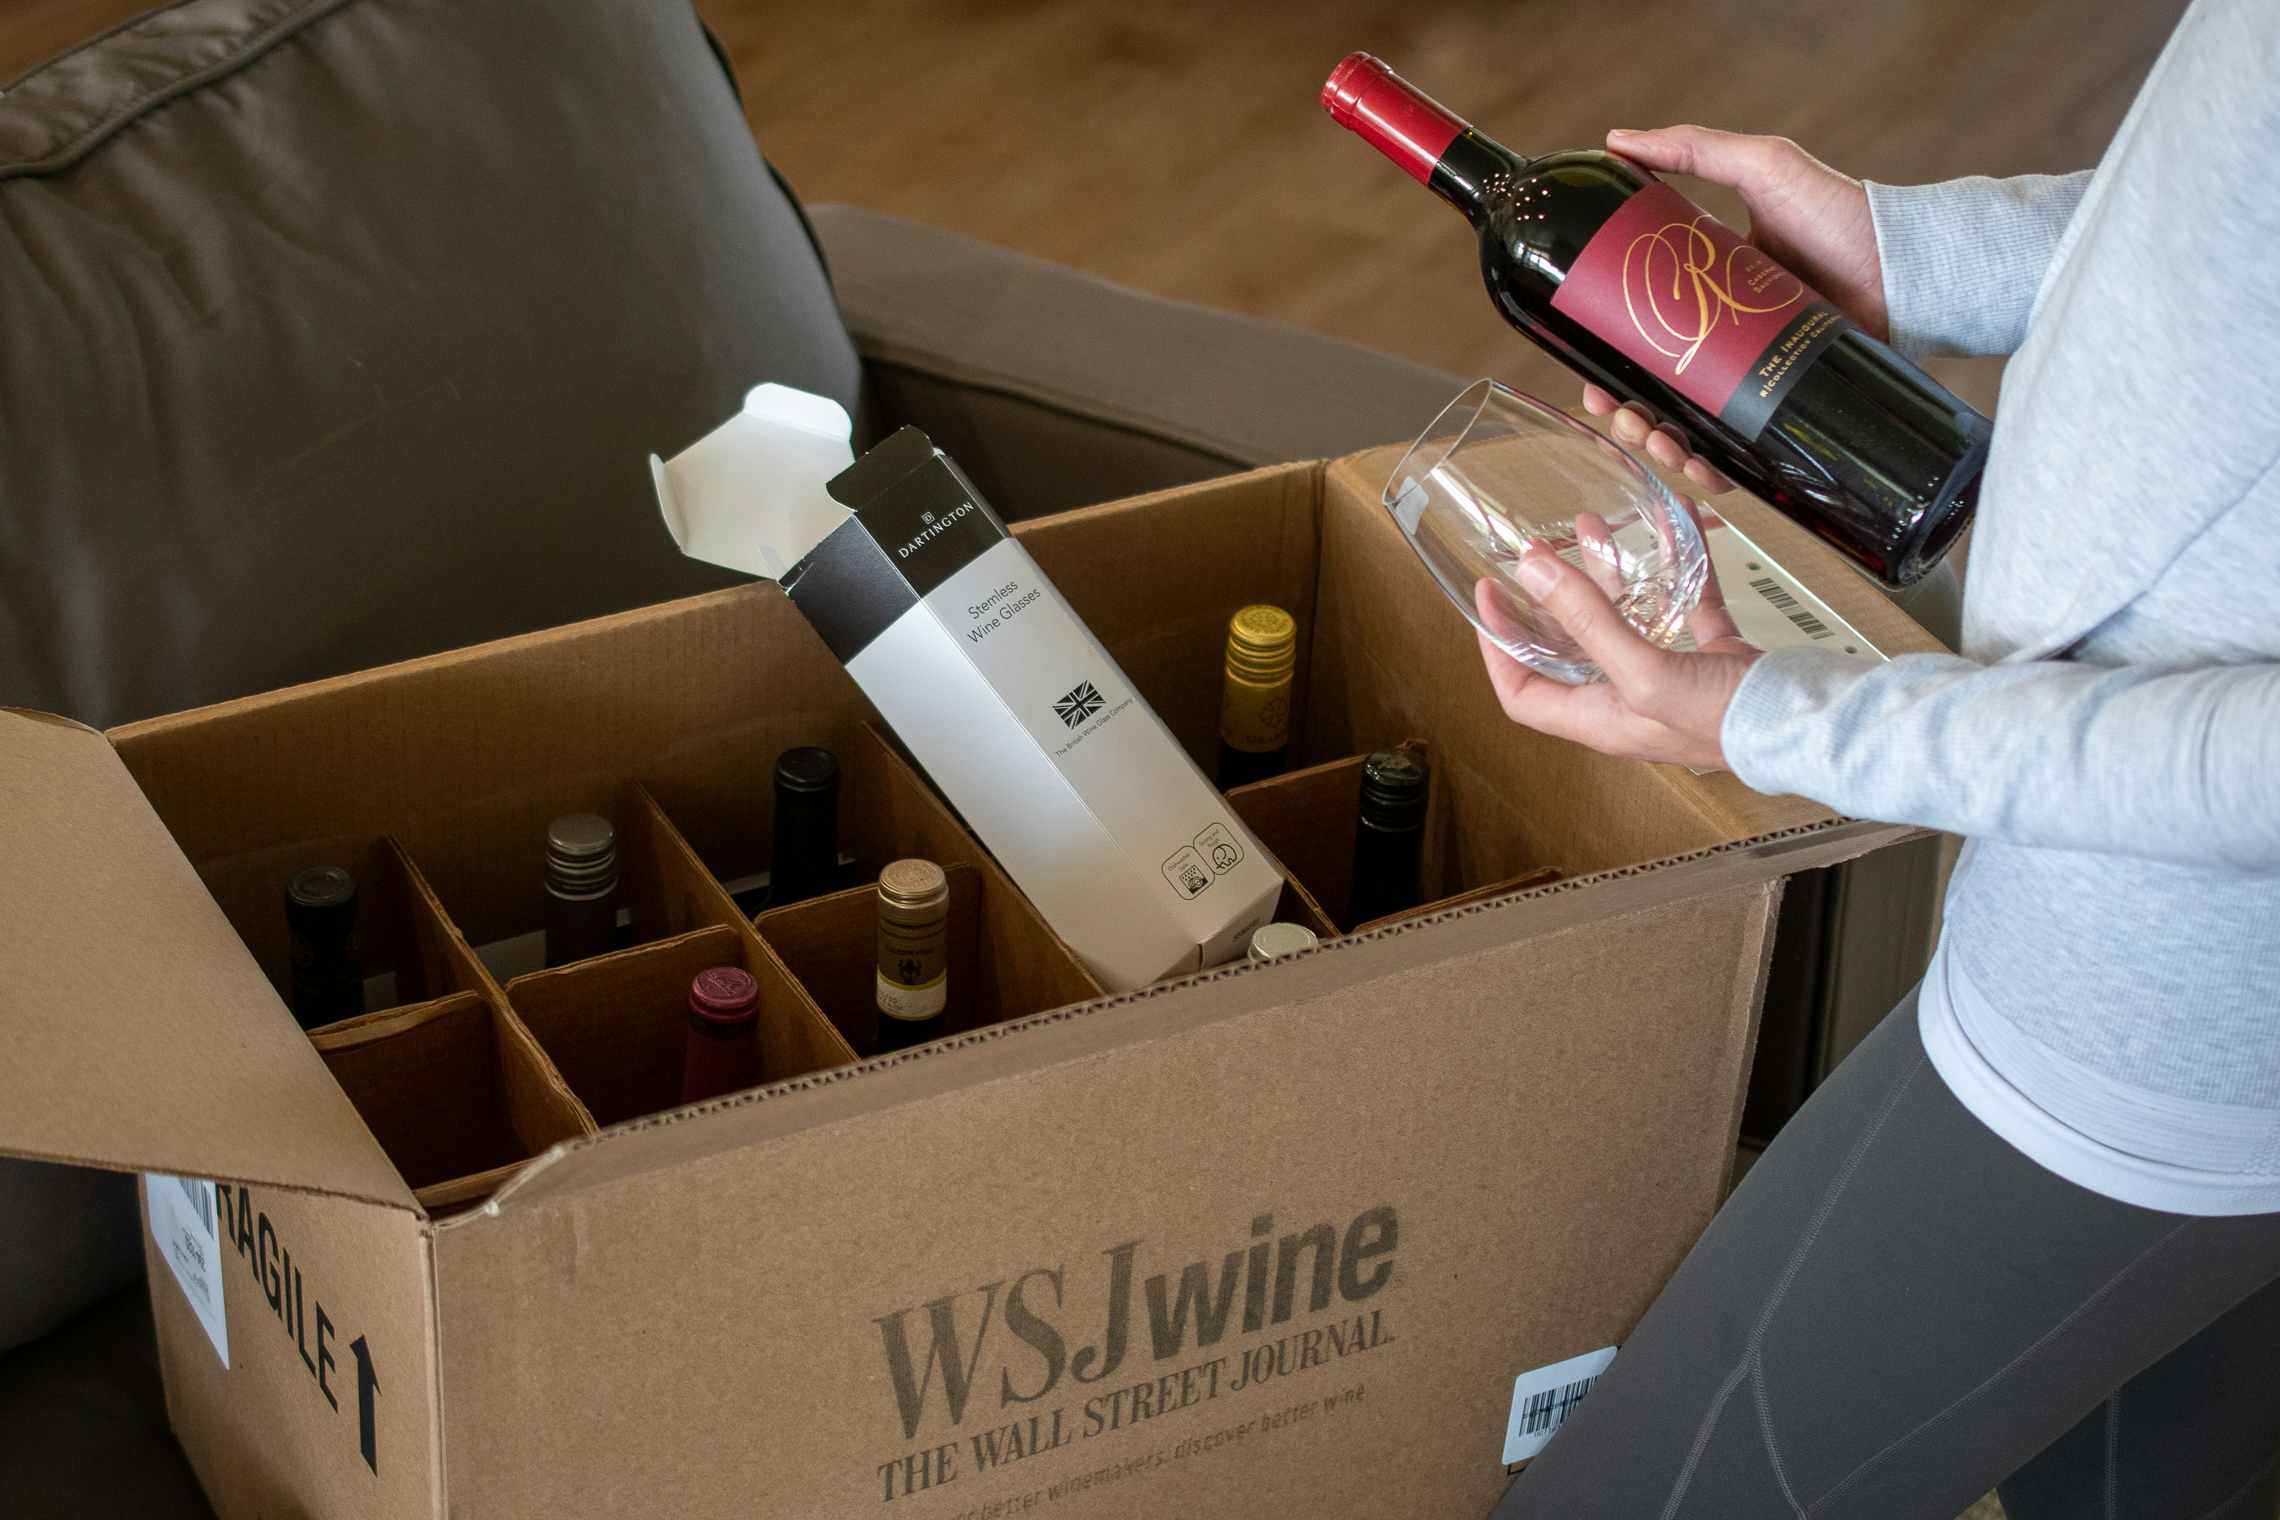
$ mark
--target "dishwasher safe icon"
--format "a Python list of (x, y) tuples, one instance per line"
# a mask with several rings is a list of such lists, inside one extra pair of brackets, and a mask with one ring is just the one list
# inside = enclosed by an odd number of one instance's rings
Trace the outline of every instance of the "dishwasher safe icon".
[(1203, 857), (1192, 847), (1184, 846), (1163, 863), (1162, 870), (1166, 879), (1183, 899), (1192, 899), (1198, 896), (1213, 883), (1213, 873)]

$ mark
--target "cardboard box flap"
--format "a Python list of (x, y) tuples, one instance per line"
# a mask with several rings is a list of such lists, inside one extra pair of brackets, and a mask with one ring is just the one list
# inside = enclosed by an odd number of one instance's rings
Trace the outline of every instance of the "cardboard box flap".
[[(666, 526), (684, 555), (777, 582), (852, 514), (830, 494), (825, 485), (852, 463), (851, 423), (845, 410), (829, 399), (770, 382), (750, 390), (741, 411), (669, 461), (650, 456), (653, 482)], [(772, 487), (756, 505), (751, 481), (769, 481)]]
[(0, 708), (0, 916), (12, 948), (0, 986), (0, 1027), (7, 1031), (9, 1053), (0, 1063), (0, 1152), (122, 1169), (154, 1169), (338, 1194), (415, 1209), (414, 1199), (102, 734), (66, 720)]

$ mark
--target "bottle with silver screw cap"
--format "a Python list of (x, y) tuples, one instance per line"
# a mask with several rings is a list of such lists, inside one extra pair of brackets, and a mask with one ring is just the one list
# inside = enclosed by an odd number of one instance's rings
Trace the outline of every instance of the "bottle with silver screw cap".
[(1313, 930), (1296, 923), (1278, 922), (1265, 925), (1254, 931), (1249, 944), (1248, 960), (1256, 964), (1315, 947), (1319, 942), (1319, 937)]
[(604, 954), (615, 948), (618, 873), (614, 825), (605, 817), (581, 813), (554, 818), (547, 831), (545, 859), (546, 912), (546, 965), (551, 968)]

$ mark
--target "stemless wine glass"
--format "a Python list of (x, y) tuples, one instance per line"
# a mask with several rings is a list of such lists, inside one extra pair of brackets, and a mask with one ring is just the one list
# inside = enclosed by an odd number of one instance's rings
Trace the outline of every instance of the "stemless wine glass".
[(1701, 532), (1684, 503), (1625, 450), (1573, 418), (1487, 378), (1468, 387), (1430, 424), (1397, 464), (1383, 493), (1383, 503), (1449, 598), (1496, 646), (1538, 671), (1574, 686), (1598, 680), (1602, 674), (1556, 620), (1520, 587), (1516, 576), (1521, 554), (1531, 545), (1547, 548), (1591, 576), (1634, 629), (1660, 648), (1679, 640), (1704, 588), (1709, 562)]

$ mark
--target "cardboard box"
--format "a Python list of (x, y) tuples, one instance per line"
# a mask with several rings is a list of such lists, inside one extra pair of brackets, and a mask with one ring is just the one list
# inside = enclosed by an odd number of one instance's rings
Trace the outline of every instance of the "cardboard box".
[[(1549, 867), (1557, 880), (1328, 942), (1313, 952), (1108, 997), (882, 738), (855, 686), (777, 589), (744, 588), (98, 734), (54, 720), (0, 714), (0, 920), (10, 925), (0, 1149), (149, 1173), (150, 1284), (173, 1425), (222, 1516), (1080, 1516), (1479, 1515), (1499, 1492), (1516, 1376), (1619, 1342), (1707, 1221), (1725, 1185), (1780, 878), (1907, 837), (1682, 770), (1613, 762), (1512, 728), (1491, 702), (1470, 635), (1375, 503), (1389, 452), (1325, 465), (1292, 465), (1021, 526), (1021, 540), (1192, 754), (1210, 753), (1225, 617), (1251, 600), (1290, 607), (1303, 630), (1295, 763), (1314, 767), (1408, 736), (1431, 743), (1440, 790), (1427, 878), (1457, 895)], [(854, 916), (829, 899), (747, 923), (719, 887), (767, 859), (768, 764), (790, 742), (838, 747), (857, 852), (930, 851), (959, 866), (965, 1034), (857, 1065), (836, 937)], [(305, 1037), (276, 997), (278, 887), (294, 864), (364, 853), (399, 863), (387, 967), (427, 1002)], [(616, 955), (499, 985), (471, 949), (539, 922), (539, 831), (572, 806), (620, 818), (639, 944)], [(733, 960), (762, 979), (770, 1085), (703, 1107), (654, 1114), (659, 1005), (694, 968)], [(1934, 647), (1824, 549), (1744, 503), (1751, 534), (1891, 653)]]
[(1285, 883), (1230, 808), (965, 475), (917, 429), (906, 426), (856, 460), (848, 415), (831, 400), (772, 383), (754, 388), (740, 413), (670, 461), (650, 460), (661, 511), (677, 545), (694, 558), (776, 581), (979, 838), (1107, 989), (1123, 991), (1238, 957), (1275, 907)]

